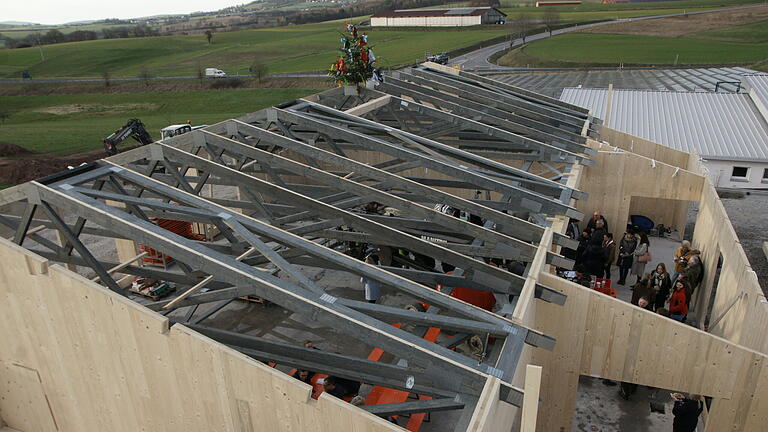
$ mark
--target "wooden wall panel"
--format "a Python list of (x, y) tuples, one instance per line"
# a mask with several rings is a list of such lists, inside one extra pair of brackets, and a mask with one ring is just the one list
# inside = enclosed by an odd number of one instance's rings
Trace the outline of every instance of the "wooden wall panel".
[(598, 148), (598, 154), (593, 157), (595, 165), (585, 168), (581, 181), (581, 190), (590, 193), (589, 199), (577, 201), (577, 208), (589, 216), (597, 210), (604, 215), (614, 236), (621, 235), (632, 211), (634, 201), (643, 204), (653, 200), (656, 204), (641, 213), (657, 221), (666, 219), (668, 212), (659, 213), (663, 207), (674, 208), (676, 227), (680, 232), (684, 229), (683, 214), (687, 215), (689, 201), (696, 201), (700, 198), (704, 184), (704, 177), (697, 173), (692, 172), (639, 155), (603, 144), (590, 141), (590, 145)]
[(180, 325), (169, 328), (167, 319), (57, 265), (48, 267), (48, 262), (4, 239), (0, 239), (0, 341), (0, 413), (10, 427), (24, 431), (51, 430), (50, 421), (54, 421), (60, 431), (212, 431), (292, 431), (309, 430), (371, 432), (403, 430), (349, 404), (326, 395), (315, 401), (310, 398), (310, 387)]
[(491, 376), (486, 383), (478, 402), (478, 405), (470, 421), (467, 432), (511, 432), (515, 418), (519, 415), (517, 407), (499, 400), (500, 394), (500, 379)]
[(731, 430), (758, 431), (747, 425), (756, 425), (768, 413), (768, 386), (760, 386), (767, 378), (763, 366), (768, 359), (764, 355), (721, 338), (572, 283), (547, 273), (541, 273), (540, 283), (565, 293), (569, 298), (558, 314), (557, 306), (541, 302), (536, 303), (537, 329), (558, 339), (554, 351), (535, 350), (533, 363), (543, 366), (542, 401), (541, 410), (548, 415), (539, 417), (538, 431), (569, 431), (574, 409), (579, 375), (587, 375), (712, 396), (719, 402), (710, 413), (709, 431), (722, 431), (725, 424), (745, 425)]
[[(735, 232), (729, 220), (724, 207), (709, 179), (702, 194), (693, 239), (693, 246), (702, 251), (702, 258), (705, 266), (704, 280), (694, 296), (695, 309), (703, 311), (709, 303), (717, 269), (718, 257), (722, 254), (723, 262), (712, 312), (712, 321), (720, 321), (710, 328), (711, 332), (761, 352), (768, 353), (768, 332), (753, 330), (768, 328), (768, 303)], [(699, 164), (701, 172), (704, 168)]]
[(612, 146), (618, 147), (636, 154), (672, 165), (687, 169), (689, 168), (689, 153), (684, 152), (677, 150), (613, 129), (603, 126), (600, 131), (600, 139), (607, 142)]

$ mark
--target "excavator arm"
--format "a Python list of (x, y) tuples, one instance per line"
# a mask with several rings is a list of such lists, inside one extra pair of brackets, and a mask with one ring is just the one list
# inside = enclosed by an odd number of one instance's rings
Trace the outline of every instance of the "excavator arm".
[(129, 138), (133, 138), (142, 145), (146, 145), (154, 141), (153, 140), (141, 121), (137, 119), (130, 119), (125, 125), (111, 134), (103, 140), (103, 144), (108, 155), (111, 156), (118, 153), (117, 146), (125, 140)]

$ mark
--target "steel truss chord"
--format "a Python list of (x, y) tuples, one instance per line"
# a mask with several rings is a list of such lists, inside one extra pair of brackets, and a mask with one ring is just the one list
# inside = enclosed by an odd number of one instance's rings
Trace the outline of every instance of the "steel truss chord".
[[(398, 238), (402, 246), (416, 252), (431, 256), (462, 267), (470, 271), (471, 279), (498, 289), (511, 289), (517, 292), (522, 289), (522, 278), (474, 259), (432, 243), (414, 237), (356, 215), (291, 192), (267, 182), (170, 147), (165, 147), (163, 151), (174, 155), (174, 159), (185, 159), (209, 170), (237, 181), (242, 187), (253, 187), (268, 195), (285, 197), (292, 196), (292, 200), (332, 219), (340, 218), (348, 225), (370, 232), (378, 233), (382, 237)], [(283, 231), (233, 212), (246, 227), (261, 229), (276, 234)], [(189, 201), (195, 195), (183, 196), (174, 189), (161, 183), (167, 189), (161, 193), (172, 196), (179, 202)], [(328, 255), (323, 248), (311, 242), (302, 244), (319, 253), (319, 257), (338, 258), (337, 255)], [(205, 200), (205, 206), (220, 207)], [(135, 181), (135, 175), (130, 175), (129, 181)], [(380, 281), (391, 286), (392, 281)], [(280, 236), (293, 242), (292, 237)], [(185, 210), (194, 213), (200, 210)]]
[[(398, 139), (421, 146), (426, 152), (432, 156), (438, 155), (448, 163), (452, 163), (446, 156), (454, 158), (462, 162), (470, 163), (480, 168), (513, 177), (523, 185), (539, 193), (553, 193), (559, 196), (561, 190), (570, 189), (561, 184), (511, 166), (497, 162), (431, 139), (405, 131), (390, 128), (368, 119), (353, 116), (336, 110), (328, 113), (346, 121), (358, 122), (359, 126), (385, 132)], [(494, 138), (509, 138), (510, 133), (467, 119), (413, 102), (409, 102), (393, 96), (390, 100), (391, 105), (407, 111), (429, 115), (452, 125), (458, 124)], [(317, 104), (312, 104), (311, 108), (324, 111), (333, 109)], [(571, 158), (587, 159), (575, 154), (571, 154)], [(538, 190), (532, 186), (537, 186), (544, 190)]]
[(549, 124), (576, 132), (580, 132), (583, 126), (584, 119), (576, 117), (567, 113), (534, 103), (515, 96), (509, 95), (460, 80), (455, 79), (455, 76), (451, 76), (438, 72), (417, 67), (402, 73), (421, 78), (429, 81), (431, 85), (453, 92), (460, 93), (461, 96), (477, 101), (481, 98), (492, 100), (496, 103), (511, 107), (522, 114)]
[[(284, 148), (304, 154), (308, 153), (320, 160), (337, 166), (350, 172), (386, 183), (389, 187), (407, 191), (415, 195), (425, 197), (428, 201), (447, 204), (465, 210), (482, 217), (496, 222), (496, 230), (525, 241), (538, 241), (543, 233), (543, 228), (505, 213), (487, 207), (428, 186), (387, 172), (350, 159), (340, 157), (331, 153), (254, 126), (237, 121), (237, 125), (243, 132), (274, 143)], [(249, 147), (239, 149), (233, 148), (230, 144), (230, 149), (235, 152), (251, 151)], [(341, 180), (335, 175), (335, 186)], [(414, 162), (409, 168), (417, 166)], [(257, 157), (257, 153), (252, 156)]]
[[(72, 190), (66, 191), (58, 187), (54, 189), (40, 185), (40, 194), (44, 203), (51, 202), (60, 207), (73, 211), (77, 211), (96, 223), (110, 226), (117, 231), (134, 238), (162, 252), (188, 262), (198, 262), (202, 270), (215, 275), (217, 279), (237, 285), (250, 285), (260, 291), (259, 296), (310, 317), (358, 339), (387, 346), (390, 351), (427, 370), (437, 380), (443, 381), (448, 388), (475, 393), (481, 391), (474, 382), (478, 379), (475, 370), (479, 367), (468, 359), (449, 350), (443, 351), (424, 340), (336, 303), (335, 297), (315, 294), (286, 281), (256, 271), (251, 267), (198, 245), (193, 242), (119, 210), (112, 208)], [(451, 370), (457, 379), (454, 383), (441, 377), (445, 370)], [(441, 364), (440, 369), (431, 367), (435, 362)]]
[(444, 411), (460, 409), (464, 408), (465, 403), (460, 400), (445, 398), (422, 400), (399, 403), (382, 404), (378, 405), (364, 406), (362, 408), (372, 414), (382, 417), (387, 417), (393, 415), (407, 415), (417, 413), (424, 413)]
[[(302, 112), (293, 110), (281, 110), (274, 108), (271, 109), (279, 120), (320, 130), (335, 138), (359, 144), (369, 150), (385, 153), (403, 159), (420, 161), (422, 167), (465, 181), (478, 189), (483, 189), (504, 194), (510, 194), (532, 212), (559, 215), (565, 215), (578, 219), (583, 218), (583, 213), (570, 206), (555, 199), (493, 178), (470, 170), (458, 163), (451, 164), (440, 161), (381, 139), (373, 138), (363, 133), (335, 125), (326, 121), (316, 119)], [(328, 110), (332, 108), (323, 107)]]
[[(574, 131), (560, 129), (555, 126), (537, 121), (537, 120), (521, 116), (515, 112), (481, 102), (474, 101), (426, 87), (426, 82), (419, 83), (398, 79), (400, 75), (396, 73), (387, 77), (386, 82), (379, 86), (381, 90), (394, 95), (411, 98), (417, 101), (432, 103), (437, 107), (453, 111), (453, 107), (458, 107), (455, 113), (479, 120), (485, 124), (490, 124), (508, 131), (530, 137), (534, 137), (553, 146), (571, 151), (588, 154), (594, 154), (593, 150), (584, 146), (587, 139)], [(404, 79), (409, 78), (403, 75)]]
[[(422, 113), (432, 118), (443, 120), (450, 124), (457, 122), (468, 130), (483, 133), (499, 141), (499, 148), (514, 151), (527, 150), (542, 155), (547, 154), (539, 160), (558, 162), (570, 162), (577, 161), (588, 165), (592, 162), (587, 157), (580, 155), (589, 149), (580, 142), (569, 142), (562, 138), (557, 137), (527, 126), (516, 124), (511, 122), (456, 103), (423, 93), (408, 90), (388, 81), (380, 85), (377, 90), (391, 94), (398, 101), (392, 102), (387, 107), (391, 109), (395, 103), (399, 103), (399, 109), (410, 112)], [(561, 143), (564, 147), (558, 147), (554, 142)], [(425, 105), (424, 102), (429, 103), (432, 107)], [(402, 98), (407, 96), (411, 101)], [(519, 134), (514, 131), (524, 132)], [(532, 136), (538, 139), (529, 138)]]

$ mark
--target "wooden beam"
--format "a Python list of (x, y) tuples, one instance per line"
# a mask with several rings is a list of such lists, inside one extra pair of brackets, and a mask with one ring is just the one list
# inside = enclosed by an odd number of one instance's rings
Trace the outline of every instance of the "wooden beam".
[[(132, 263), (142, 258), (149, 253), (145, 251), (137, 255), (132, 258), (117, 265), (107, 270), (107, 273), (111, 275), (112, 274), (118, 272), (123, 269), (127, 267)], [(91, 278), (91, 281), (97, 282), (100, 278), (98, 275)]]
[(522, 416), (520, 432), (536, 432), (536, 426), (538, 411), (540, 389), (542, 372), (542, 367), (529, 364), (526, 368), (525, 384), (524, 391), (524, 399), (522, 409)]
[(386, 95), (369, 101), (344, 111), (345, 113), (354, 115), (361, 116), (367, 113), (378, 109), (385, 106), (390, 102), (391, 97), (390, 95)]

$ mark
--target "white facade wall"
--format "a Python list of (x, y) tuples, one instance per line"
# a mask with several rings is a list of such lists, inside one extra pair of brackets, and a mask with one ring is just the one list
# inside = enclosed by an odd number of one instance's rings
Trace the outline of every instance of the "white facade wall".
[(429, 17), (371, 17), (371, 26), (406, 27), (452, 27), (480, 25), (482, 17), (479, 15), (475, 16), (451, 16)]
[[(709, 175), (713, 183), (716, 188), (759, 189), (768, 189), (768, 179), (763, 179), (766, 169), (768, 169), (768, 162), (725, 161), (717, 160), (706, 160), (705, 165), (709, 171)], [(748, 169), (746, 178), (736, 177), (732, 177), (733, 167), (744, 167)]]

